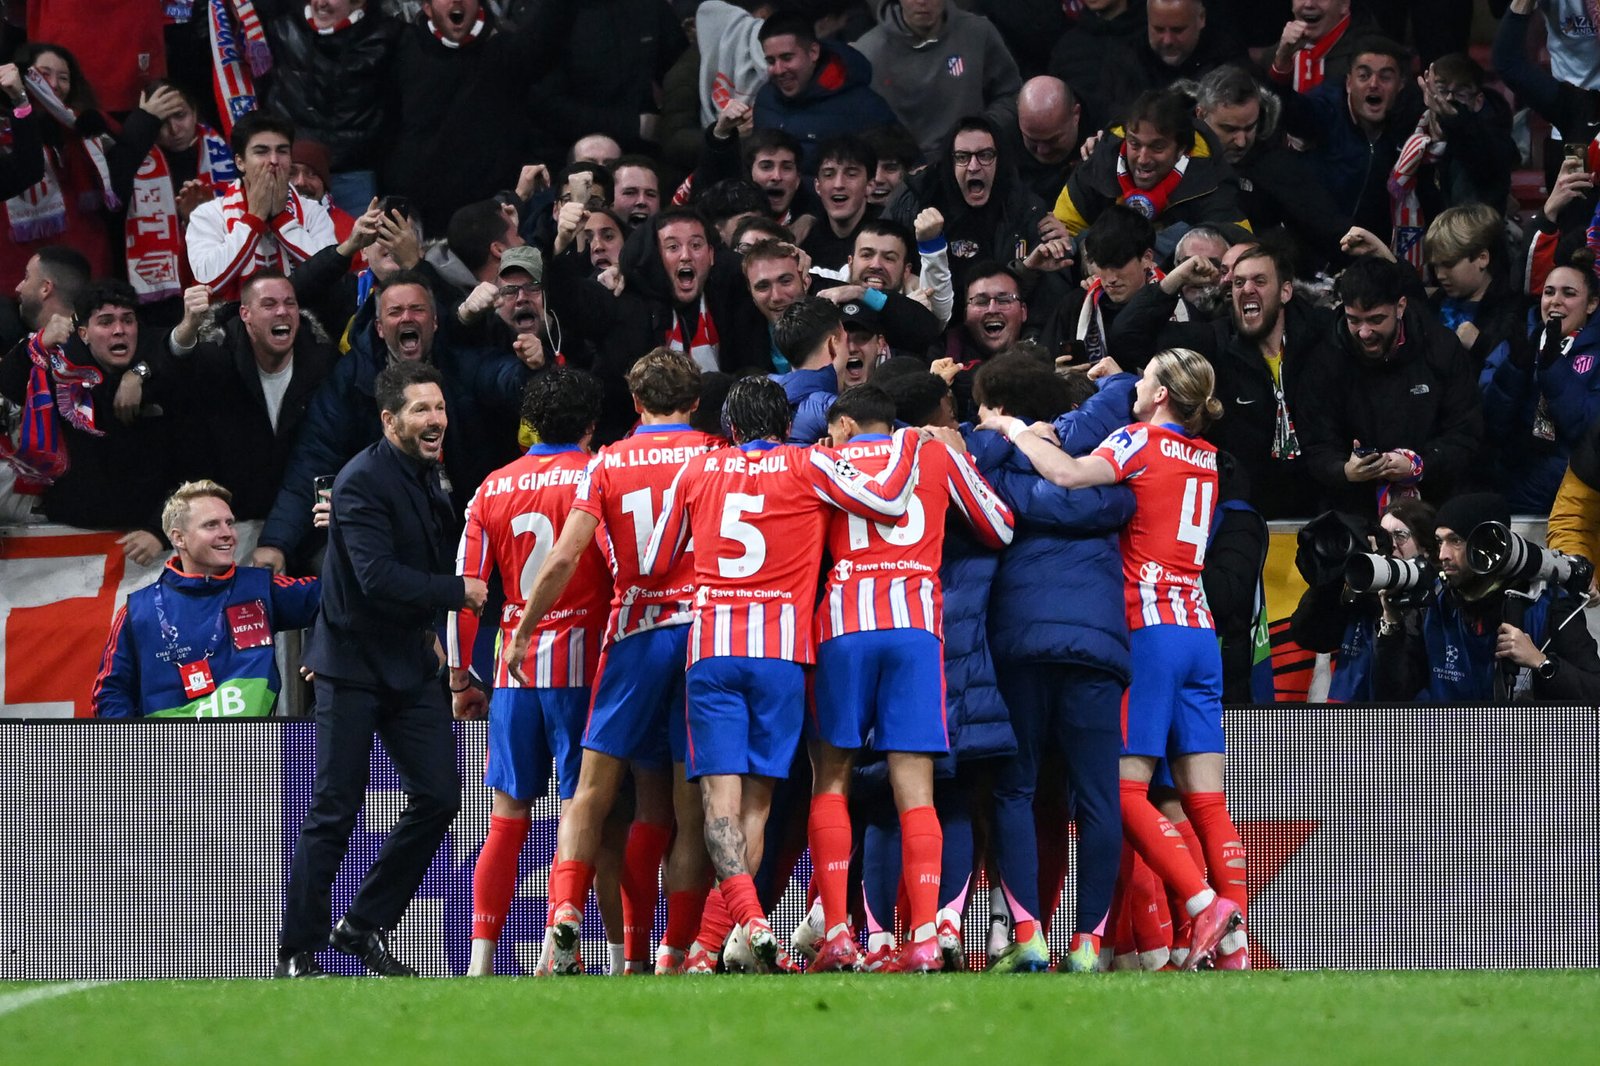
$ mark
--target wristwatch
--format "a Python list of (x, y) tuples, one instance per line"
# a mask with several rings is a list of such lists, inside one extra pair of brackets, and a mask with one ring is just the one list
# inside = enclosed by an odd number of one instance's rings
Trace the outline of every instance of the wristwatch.
[(147, 362), (141, 360), (128, 368), (143, 381), (148, 381), (151, 375), (151, 369)]
[(1558, 673), (1559, 663), (1552, 658), (1546, 657), (1544, 661), (1532, 669), (1537, 677), (1544, 681), (1553, 680)]

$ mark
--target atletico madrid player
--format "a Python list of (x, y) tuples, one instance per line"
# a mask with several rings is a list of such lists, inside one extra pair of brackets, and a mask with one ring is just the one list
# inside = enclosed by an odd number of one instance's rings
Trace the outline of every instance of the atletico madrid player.
[[(724, 425), (735, 444), (689, 461), (676, 478), (646, 554), (646, 570), (665, 574), (692, 537), (695, 553), (697, 593), (688, 654), (688, 777), (699, 780), (705, 814), (705, 841), (731, 916), (742, 928), (759, 968), (769, 971), (780, 966), (780, 948), (760, 904), (751, 875), (761, 861), (764, 829), (776, 780), (788, 774), (804, 719), (804, 665), (814, 662), (813, 613), (828, 509), (833, 506), (875, 521), (894, 521), (905, 513), (915, 486), (917, 434), (896, 433), (883, 472), (871, 478), (828, 451), (784, 445), (792, 414), (782, 387), (765, 378), (748, 378), (731, 386), (724, 408)], [(781, 332), (795, 315), (833, 313), (835, 330), (842, 330), (835, 307), (811, 298), (789, 308), (777, 327)]]
[(554, 370), (529, 383), (521, 413), (541, 439), (524, 456), (488, 475), (470, 503), (457, 561), (457, 572), (484, 580), (498, 570), (505, 596), (492, 699), (472, 684), (469, 669), (477, 628), (477, 617), (467, 612), (451, 613), (447, 631), (447, 655), (456, 716), (479, 717), (488, 703), (489, 725), (485, 783), (493, 789), (489, 835), (480, 853), (474, 875), (471, 975), (492, 974), (492, 957), (515, 890), (518, 857), (529, 831), (531, 803), (546, 794), (553, 763), (563, 803), (571, 799), (578, 777), (578, 742), (587, 709), (606, 609), (608, 584), (604, 556), (591, 538), (581, 558), (579, 579), (565, 598), (541, 622), (525, 660), (511, 660), (508, 645), (540, 563), (550, 551), (571, 515), (577, 489), (591, 458), (585, 449), (599, 415), (603, 391), (597, 379), (582, 371)]
[[(855, 754), (871, 737), (874, 750), (888, 753), (888, 774), (901, 823), (902, 879), (909, 912), (910, 937), (894, 967), (902, 972), (939, 970), (943, 963), (936, 927), (943, 835), (933, 804), (933, 756), (948, 752), (942, 646), (942, 591), (939, 575), (948, 508), (952, 505), (986, 547), (998, 550), (1011, 542), (1014, 519), (972, 464), (959, 433), (947, 428), (922, 444), (914, 493), (903, 518), (894, 523), (870, 521), (855, 514), (835, 513), (829, 521), (828, 548), (832, 563), (818, 616), (819, 630), (812, 738), (813, 791), (807, 831), (826, 932), (812, 969), (860, 969), (860, 957), (846, 916), (847, 877), (853, 837), (846, 796)], [(841, 456), (866, 473), (877, 473), (889, 462), (896, 403), (882, 388), (867, 383), (845, 391), (828, 410), (829, 436)]]
[[(1139, 422), (1116, 432), (1086, 458), (1073, 458), (1018, 420), (984, 410), (984, 426), (1007, 433), (1046, 479), (1069, 488), (1125, 482), (1134, 492), (1137, 511), (1121, 536), (1131, 653), (1138, 665), (1129, 688), (1120, 774), (1124, 829), (1135, 850), (1181, 898), (1194, 923), (1188, 969), (1216, 951), (1218, 968), (1248, 967), (1243, 921), (1246, 904), (1245, 853), (1224, 801), (1220, 650), (1200, 579), (1217, 491), (1216, 448), (1196, 435), (1222, 412), (1214, 394), (1214, 372), (1204, 357), (1189, 349), (1169, 349), (1153, 358), (1137, 386), (1134, 413)], [(1204, 861), (1218, 887), (1213, 889), (1177, 830), (1147, 798), (1155, 763), (1170, 751), (1172, 773), (1204, 848)]]

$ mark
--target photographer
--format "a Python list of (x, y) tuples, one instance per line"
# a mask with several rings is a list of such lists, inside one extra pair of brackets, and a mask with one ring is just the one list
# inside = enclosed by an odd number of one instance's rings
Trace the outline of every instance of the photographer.
[(1392, 503), (1385, 511), (1376, 529), (1368, 528), (1352, 516), (1329, 512), (1308, 524), (1302, 531), (1295, 564), (1309, 585), (1290, 620), (1290, 637), (1307, 651), (1333, 653), (1333, 671), (1327, 697), (1330, 703), (1372, 703), (1374, 638), (1382, 609), (1377, 594), (1356, 589), (1344, 578), (1351, 559), (1367, 550), (1426, 567), (1436, 566), (1437, 550), (1435, 509), (1417, 498)]
[(1508, 504), (1497, 493), (1456, 496), (1441, 507), (1436, 520), (1442, 578), (1419, 610), (1401, 612), (1385, 594), (1383, 615), (1379, 622), (1374, 667), (1374, 696), (1379, 699), (1442, 703), (1529, 702), (1548, 703), (1600, 701), (1600, 655), (1582, 617), (1583, 594), (1593, 570), (1586, 561), (1551, 553), (1510, 533)]

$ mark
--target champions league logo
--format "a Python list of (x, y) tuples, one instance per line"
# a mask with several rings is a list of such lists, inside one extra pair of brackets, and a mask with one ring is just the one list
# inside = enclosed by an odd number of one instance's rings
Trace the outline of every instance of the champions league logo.
[(1156, 218), (1157, 212), (1154, 202), (1150, 197), (1142, 193), (1135, 192), (1129, 194), (1124, 201), (1125, 205), (1131, 208), (1147, 219), (1152, 221)]

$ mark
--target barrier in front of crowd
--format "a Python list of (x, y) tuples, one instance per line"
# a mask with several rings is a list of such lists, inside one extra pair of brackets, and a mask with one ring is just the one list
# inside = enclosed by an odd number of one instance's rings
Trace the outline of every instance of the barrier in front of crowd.
[[(1228, 710), (1230, 801), (1249, 852), (1250, 928), (1258, 966), (1373, 969), (1587, 967), (1600, 960), (1600, 926), (1593, 921), (1594, 855), (1599, 853), (1600, 715), (1594, 708), (1362, 707), (1276, 704)], [(310, 722), (277, 720), (113, 723), (47, 721), (0, 723), (0, 778), (12, 783), (0, 822), (0, 981), (266, 976), (274, 961), (285, 873), (311, 791), (313, 738)], [(469, 959), (472, 868), (488, 828), (489, 796), (481, 784), (485, 730), (482, 722), (456, 725), (464, 804), (394, 940), (397, 952), (429, 975), (462, 973)], [(530, 973), (539, 950), (558, 807), (553, 799), (538, 804), (497, 966), (501, 973)], [(364, 808), (334, 891), (337, 917), (406, 799), (386, 758), (377, 753)], [(785, 934), (803, 915), (809, 866), (803, 858), (774, 917)], [(981, 958), (987, 927), (987, 894), (980, 888), (967, 908), (968, 955)], [(1070, 931), (1074, 887), (1070, 874), (1051, 942), (1059, 954)], [(585, 925), (584, 956), (593, 964), (605, 958), (600, 927), (592, 905)]]

